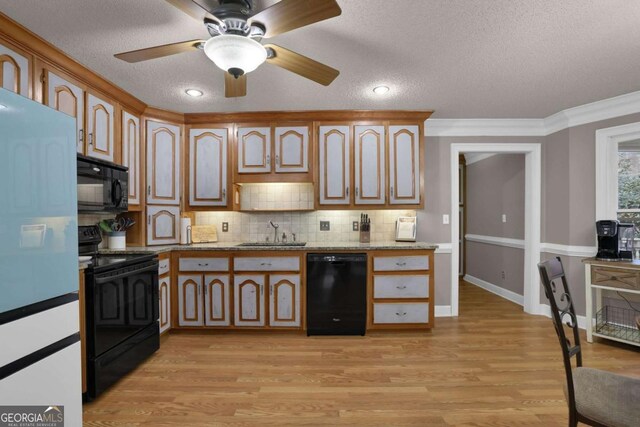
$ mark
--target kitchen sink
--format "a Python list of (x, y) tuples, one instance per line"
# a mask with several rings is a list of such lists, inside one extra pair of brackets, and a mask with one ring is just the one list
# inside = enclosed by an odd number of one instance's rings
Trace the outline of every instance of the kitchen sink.
[(275, 246), (282, 247), (301, 247), (306, 245), (306, 242), (246, 242), (236, 245), (239, 246), (246, 246), (261, 247), (259, 246), (271, 247)]

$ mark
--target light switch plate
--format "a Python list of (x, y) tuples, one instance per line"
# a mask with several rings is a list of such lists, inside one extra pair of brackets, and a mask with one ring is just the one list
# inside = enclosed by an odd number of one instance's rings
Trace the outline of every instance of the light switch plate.
[(447, 214), (443, 214), (442, 220), (444, 225), (448, 225), (450, 221), (449, 220), (449, 215)]
[(222, 225), (222, 232), (228, 232), (229, 228), (229, 226), (228, 222), (223, 222)]
[(320, 231), (330, 231), (330, 221), (320, 221)]
[(507, 218), (506, 214), (502, 214), (502, 222), (505, 223), (507, 222)]

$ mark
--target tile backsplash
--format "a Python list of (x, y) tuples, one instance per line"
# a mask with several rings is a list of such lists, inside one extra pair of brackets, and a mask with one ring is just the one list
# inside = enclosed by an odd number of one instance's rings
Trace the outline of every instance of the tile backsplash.
[(314, 188), (312, 183), (255, 183), (253, 184), (242, 184), (241, 189), (240, 205), (242, 211), (261, 210), (312, 210), (314, 207)]
[[(359, 231), (352, 231), (352, 222), (359, 222), (361, 213), (367, 213), (371, 221), (371, 242), (395, 241), (395, 223), (398, 216), (416, 216), (416, 210), (337, 210), (336, 211), (282, 212), (197, 212), (195, 218), (195, 225), (216, 225), (218, 232), (218, 242), (265, 241), (266, 237), (273, 241), (274, 229), (269, 226), (269, 221), (279, 224), (278, 234), (286, 233), (288, 240), (291, 241), (291, 234), (295, 232), (297, 241), (314, 242), (355, 242), (359, 240)], [(320, 231), (320, 221), (330, 221), (330, 231)], [(222, 232), (222, 222), (229, 223), (229, 232)]]

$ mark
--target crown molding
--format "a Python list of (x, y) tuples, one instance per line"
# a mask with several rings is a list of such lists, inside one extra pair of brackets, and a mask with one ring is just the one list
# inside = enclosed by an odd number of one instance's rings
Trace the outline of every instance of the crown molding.
[(626, 94), (563, 110), (543, 119), (428, 119), (425, 123), (425, 136), (434, 137), (475, 136), (546, 136), (565, 129), (581, 125), (632, 114), (640, 113), (640, 90)]

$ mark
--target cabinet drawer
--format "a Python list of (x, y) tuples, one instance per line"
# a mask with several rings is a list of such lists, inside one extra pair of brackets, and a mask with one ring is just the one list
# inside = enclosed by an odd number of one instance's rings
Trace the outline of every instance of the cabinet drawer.
[(410, 324), (429, 323), (429, 303), (373, 303), (373, 324)]
[(640, 290), (640, 272), (636, 270), (630, 270), (609, 268), (596, 266), (591, 266), (592, 284), (596, 285), (625, 289)]
[(238, 257), (234, 259), (234, 271), (300, 271), (300, 257)]
[(375, 299), (384, 298), (429, 298), (429, 275), (379, 275), (374, 277), (373, 294)]
[(159, 260), (159, 275), (161, 276), (164, 274), (168, 273), (170, 270), (170, 259), (163, 259)]
[(429, 256), (425, 255), (421, 255), (419, 256), (409, 256), (387, 257), (374, 257), (374, 271), (395, 271), (418, 270), (429, 270)]
[(229, 271), (229, 258), (180, 258), (179, 263), (179, 271)]

